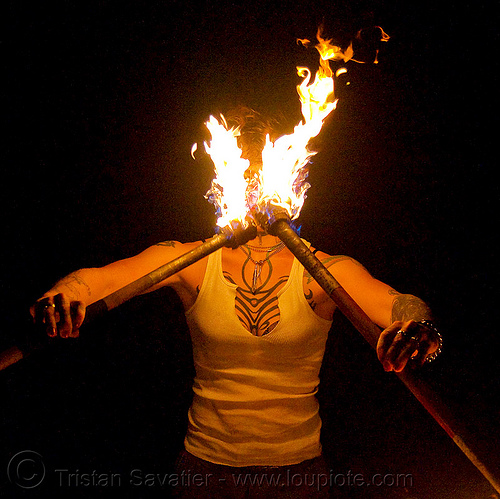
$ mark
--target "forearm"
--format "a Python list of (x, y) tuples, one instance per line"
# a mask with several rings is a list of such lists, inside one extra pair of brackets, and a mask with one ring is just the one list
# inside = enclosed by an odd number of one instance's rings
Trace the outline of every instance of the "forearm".
[[(59, 333), (60, 337), (78, 336), (78, 330), (84, 319), (86, 307), (138, 279), (176, 257), (183, 251), (182, 244), (179, 249), (173, 250), (174, 244), (167, 245), (158, 245), (147, 249), (138, 255), (111, 263), (103, 267), (97, 268), (84, 268), (71, 273), (58, 281), (32, 305), (30, 311), (35, 321), (44, 324), (50, 337)], [(162, 281), (161, 285), (173, 285), (181, 279), (177, 276)]]
[(71, 301), (80, 301), (88, 305), (107, 295), (107, 289), (112, 286), (105, 277), (105, 273), (99, 268), (84, 268), (71, 273), (55, 283), (51, 289), (44, 293), (43, 297), (53, 296), (62, 293), (68, 296)]
[[(95, 268), (84, 268), (71, 273), (54, 284), (52, 288), (45, 293), (42, 298), (54, 296), (62, 294), (71, 301), (81, 301), (87, 306), (103, 298), (154, 270), (177, 257), (185, 252), (185, 246), (180, 244), (176, 247), (174, 241), (168, 244), (164, 243), (150, 247), (136, 256), (113, 262), (103, 267)], [(171, 285), (181, 279), (178, 274), (164, 281), (160, 285)], [(198, 244), (193, 243), (189, 248)]]

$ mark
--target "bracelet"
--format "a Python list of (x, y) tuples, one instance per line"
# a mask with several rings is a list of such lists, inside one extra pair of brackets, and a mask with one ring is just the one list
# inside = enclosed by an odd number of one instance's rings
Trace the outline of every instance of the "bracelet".
[(442, 351), (443, 341), (442, 335), (436, 327), (431, 321), (426, 320), (422, 320), (417, 323), (431, 330), (435, 333), (438, 343), (438, 347), (436, 351), (426, 356), (425, 363), (430, 363), (434, 361)]

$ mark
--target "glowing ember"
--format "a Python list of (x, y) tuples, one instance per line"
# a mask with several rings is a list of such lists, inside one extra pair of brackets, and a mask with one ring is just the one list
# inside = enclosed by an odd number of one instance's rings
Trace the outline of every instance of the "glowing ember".
[[(323, 38), (319, 29), (317, 35), (318, 44), (314, 46), (320, 54), (320, 67), (312, 80), (311, 70), (304, 67), (297, 67), (297, 74), (303, 79), (301, 84), (297, 86), (303, 120), (296, 125), (292, 134), (282, 136), (272, 143), (268, 135), (262, 154), (263, 166), (259, 172), (245, 178), (245, 172), (249, 166), (249, 162), (241, 158), (241, 151), (237, 145), (238, 129), (229, 129), (223, 115), (220, 122), (212, 116), (206, 124), (212, 139), (205, 143), (205, 149), (214, 163), (216, 176), (206, 196), (216, 207), (218, 216), (217, 225), (221, 227), (231, 226), (232, 222), (238, 221), (246, 228), (249, 218), (253, 218), (256, 213), (267, 213), (274, 205), (286, 209), (291, 219), (296, 219), (299, 215), (305, 199), (307, 189), (311, 186), (306, 182), (307, 174), (307, 166), (312, 156), (317, 153), (308, 148), (309, 141), (319, 134), (326, 118), (336, 107), (337, 102), (334, 98), (334, 86), (333, 73), (329, 64), (329, 60), (350, 60), (353, 56), (352, 43), (345, 51)], [(310, 46), (309, 40), (297, 40), (304, 45)], [(336, 76), (345, 72), (345, 67), (336, 71)], [(383, 42), (387, 36), (381, 29)]]

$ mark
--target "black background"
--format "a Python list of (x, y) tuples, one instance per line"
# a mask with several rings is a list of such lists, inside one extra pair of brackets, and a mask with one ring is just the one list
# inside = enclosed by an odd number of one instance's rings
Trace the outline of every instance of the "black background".
[[(494, 170), (496, 162), (498, 38), (493, 9), (487, 2), (303, 2), (57, 2), (33, 4), (7, 1), (1, 40), (3, 72), (2, 227), (1, 344), (7, 346), (26, 333), (28, 306), (58, 278), (77, 268), (102, 265), (134, 254), (163, 239), (194, 240), (213, 235), (213, 209), (203, 197), (213, 176), (209, 161), (190, 157), (191, 144), (202, 139), (206, 117), (240, 104), (284, 115), (291, 126), (300, 119), (295, 66), (317, 67), (317, 54), (296, 44), (296, 38), (312, 38), (321, 23), (344, 44), (360, 29), (380, 24), (392, 39), (380, 46), (379, 65), (347, 63), (348, 73), (336, 79), (337, 109), (324, 125), (310, 172), (311, 187), (300, 219), (303, 237), (330, 254), (347, 254), (358, 259), (378, 278), (405, 292), (423, 297), (434, 310), (445, 336), (445, 352), (425, 376), (484, 442), (496, 442), (498, 417), (496, 220), (498, 183)], [(1, 474), (14, 453), (27, 448), (42, 453), (48, 470), (63, 468), (85, 472), (168, 471), (181, 445), (192, 370), (187, 337), (178, 301), (168, 290), (133, 301), (89, 329), (86, 339), (56, 345), (1, 373), (3, 450), (0, 459)], [(412, 473), (415, 481), (411, 488), (341, 488), (355, 497), (491, 497), (492, 489), (438, 426), (392, 377), (382, 372), (372, 353), (341, 318), (336, 318), (337, 333), (328, 348), (323, 376), (324, 444), (336, 473)], [(90, 497), (110, 494), (109, 488), (61, 488), (51, 474), (39, 489), (23, 492), (26, 496), (46, 493)], [(133, 496), (164, 492), (160, 487), (131, 489)], [(22, 493), (3, 476), (1, 494)]]

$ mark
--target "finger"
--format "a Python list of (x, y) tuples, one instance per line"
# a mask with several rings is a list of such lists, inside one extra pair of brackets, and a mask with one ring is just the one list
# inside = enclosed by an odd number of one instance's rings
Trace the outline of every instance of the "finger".
[(383, 364), (386, 371), (390, 371), (394, 369), (396, 360), (402, 351), (405, 346), (407, 341), (404, 335), (404, 330), (397, 331), (391, 344), (388, 349), (384, 358)]
[(383, 331), (379, 337), (377, 344), (377, 354), (379, 361), (383, 362), (392, 343), (397, 333), (403, 325), (403, 322), (397, 321)]
[(413, 360), (415, 366), (418, 367), (422, 367), (425, 362), (427, 355), (431, 353), (432, 345), (431, 341), (425, 340), (421, 342), (420, 343), (417, 355), (414, 356), (412, 360)]
[(394, 371), (400, 372), (404, 369), (412, 355), (417, 351), (419, 347), (419, 343), (418, 339), (416, 336), (409, 338), (402, 348), (397, 357), (394, 361), (393, 364)]
[(29, 312), (32, 318), (34, 324), (36, 321), (36, 312), (37, 302), (30, 307)]
[(415, 321), (412, 320), (404, 322), (398, 321), (393, 324), (401, 325), (400, 328), (393, 337), (393, 340), (386, 352), (383, 361), (384, 368), (387, 372), (393, 369), (399, 371), (403, 369), (398, 362), (399, 355), (406, 355), (406, 349), (409, 348), (410, 339), (413, 333), (418, 329)]
[(58, 325), (59, 335), (63, 338), (68, 338), (73, 328), (72, 323), (70, 309), (70, 303), (66, 295), (60, 293), (54, 296), (54, 302), (57, 311), (59, 315), (59, 321)]
[(35, 302), (30, 308), (30, 314), (32, 315), (34, 323), (44, 323), (45, 315), (45, 309), (51, 304), (50, 298), (46, 297)]
[(71, 302), (71, 313), (73, 328), (71, 334), (70, 332), (70, 336), (75, 338), (79, 336), (79, 329), (83, 322), (85, 317), (85, 305), (81, 301)]
[(57, 324), (55, 314), (55, 305), (52, 298), (49, 298), (44, 302), (43, 307), (42, 318), (43, 316), (42, 322), (45, 323), (46, 329), (47, 334), (51, 337), (57, 336)]

